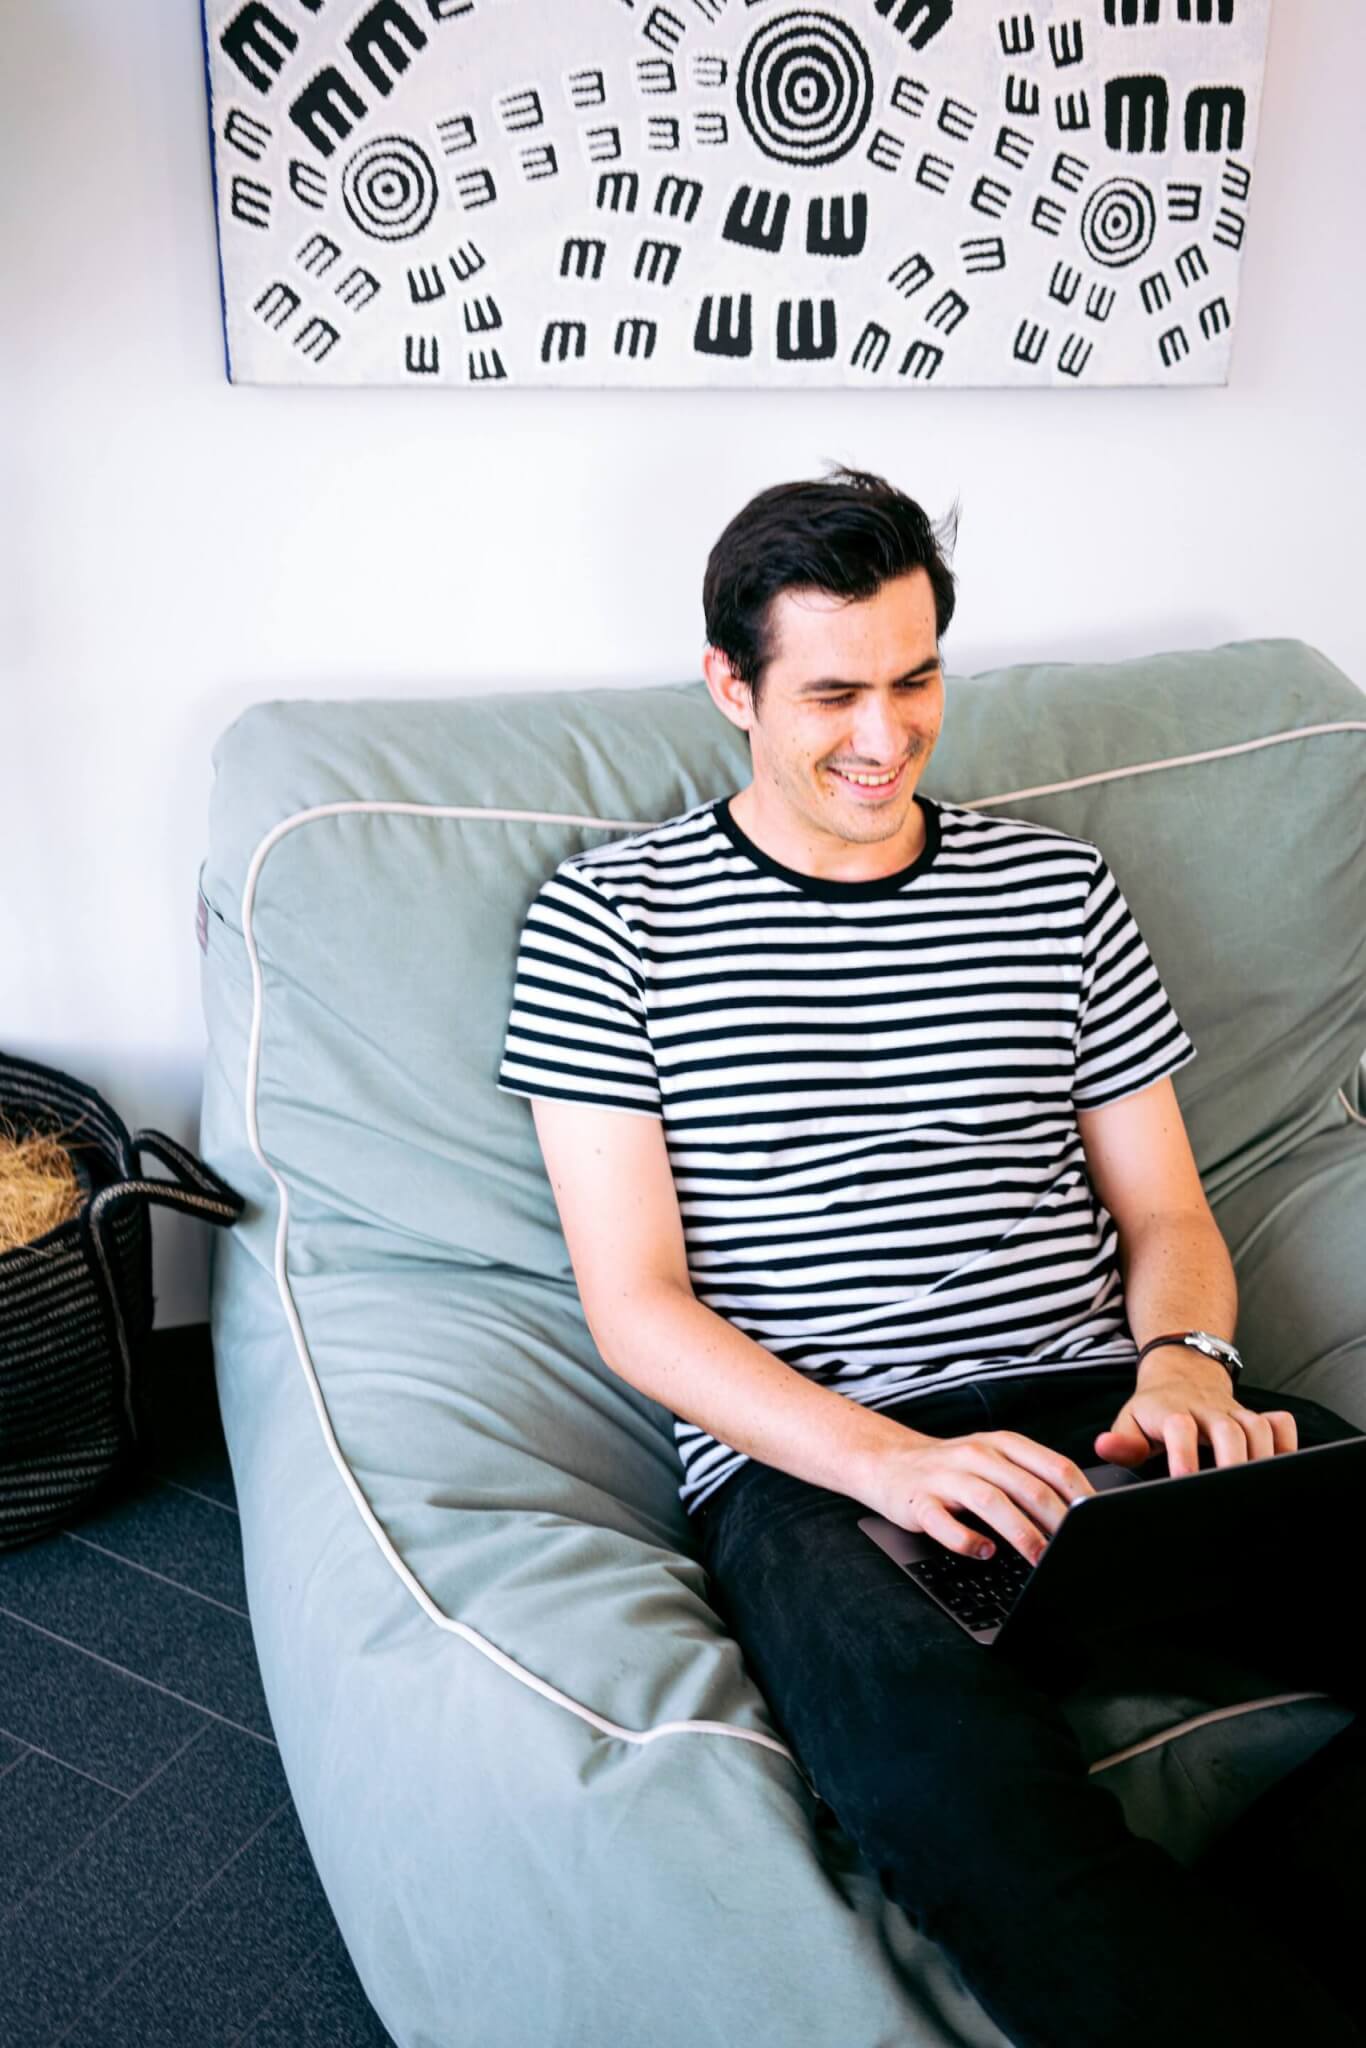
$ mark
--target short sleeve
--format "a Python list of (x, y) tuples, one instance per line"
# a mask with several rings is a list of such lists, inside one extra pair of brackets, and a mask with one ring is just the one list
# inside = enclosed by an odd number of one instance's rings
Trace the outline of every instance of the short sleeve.
[(564, 864), (542, 886), (527, 913), (519, 943), (514, 990), (497, 1085), (503, 1093), (583, 1102), (657, 1116), (661, 1114), (661, 1090), (647, 1029), (643, 974), (638, 950), (626, 920), (599, 888)]
[(1196, 1056), (1196, 1049), (1179, 1020), (1122, 891), (1103, 857), (1099, 855), (1084, 910), (1080, 1007), (1075, 1039), (1074, 1105), (1089, 1109), (1123, 1098), (1177, 1071)]

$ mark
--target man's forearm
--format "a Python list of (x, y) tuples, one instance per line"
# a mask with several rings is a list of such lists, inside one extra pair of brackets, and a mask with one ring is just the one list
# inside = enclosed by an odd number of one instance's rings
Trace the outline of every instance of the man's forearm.
[(684, 1289), (657, 1288), (639, 1298), (608, 1339), (596, 1332), (605, 1362), (640, 1391), (738, 1451), (816, 1486), (868, 1501), (879, 1456), (914, 1441), (934, 1440), (805, 1377)]
[[(1237, 1321), (1237, 1284), (1226, 1243), (1212, 1218), (1197, 1215), (1154, 1218), (1134, 1236), (1122, 1255), (1125, 1299), (1130, 1328), (1140, 1349), (1154, 1337), (1199, 1328), (1232, 1342)], [(1161, 1348), (1149, 1353), (1139, 1367), (1140, 1382), (1164, 1365), (1169, 1371), (1174, 1362), (1188, 1363), (1195, 1371), (1204, 1366), (1227, 1379), (1226, 1369), (1215, 1360), (1203, 1360), (1196, 1351)]]

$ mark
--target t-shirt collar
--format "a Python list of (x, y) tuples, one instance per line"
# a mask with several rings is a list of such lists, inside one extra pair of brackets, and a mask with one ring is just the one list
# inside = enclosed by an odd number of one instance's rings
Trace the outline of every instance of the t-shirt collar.
[(834, 878), (806, 874), (779, 863), (757, 846), (737, 823), (731, 812), (732, 796), (716, 800), (712, 808), (718, 826), (736, 848), (760, 870), (787, 883), (804, 894), (829, 901), (877, 899), (894, 896), (934, 863), (941, 844), (940, 806), (932, 799), (918, 793), (916, 799), (925, 819), (925, 842), (919, 855), (909, 865), (889, 875), (863, 880), (842, 881)]

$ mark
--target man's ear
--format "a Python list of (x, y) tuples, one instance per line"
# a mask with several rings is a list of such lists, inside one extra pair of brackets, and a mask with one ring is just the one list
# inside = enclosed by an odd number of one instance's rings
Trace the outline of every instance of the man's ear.
[(712, 700), (727, 719), (741, 729), (748, 732), (755, 722), (755, 713), (749, 686), (734, 673), (726, 656), (718, 649), (708, 644), (703, 653), (703, 672)]

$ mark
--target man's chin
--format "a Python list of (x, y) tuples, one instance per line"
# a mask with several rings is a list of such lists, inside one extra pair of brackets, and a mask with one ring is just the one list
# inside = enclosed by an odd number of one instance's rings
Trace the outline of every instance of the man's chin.
[(915, 809), (915, 792), (913, 784), (882, 804), (870, 802), (852, 795), (832, 781), (827, 783), (829, 794), (824, 811), (826, 819), (839, 818), (837, 829), (842, 836), (877, 841), (888, 839), (905, 830)]

